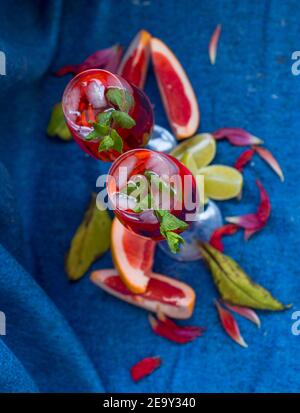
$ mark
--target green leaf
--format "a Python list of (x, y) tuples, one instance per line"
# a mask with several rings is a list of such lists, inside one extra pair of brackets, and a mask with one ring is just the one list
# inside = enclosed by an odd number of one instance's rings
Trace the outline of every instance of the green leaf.
[(184, 244), (184, 239), (178, 234), (174, 232), (170, 231), (169, 231), (165, 233), (165, 237), (168, 243), (168, 245), (172, 253), (176, 253), (179, 251), (181, 243), (182, 244)]
[(160, 222), (160, 230), (163, 236), (166, 232), (171, 231), (178, 230), (182, 230), (182, 231), (188, 228), (188, 224), (175, 216), (168, 211), (164, 210), (156, 210), (155, 212)]
[(144, 174), (148, 180), (149, 184), (155, 185), (157, 187), (160, 192), (168, 193), (171, 195), (169, 196), (174, 196), (174, 188), (162, 179), (155, 173), (153, 171), (147, 170), (144, 173)]
[(110, 135), (106, 135), (101, 141), (99, 145), (98, 150), (99, 152), (104, 151), (106, 151), (112, 149), (114, 146), (114, 140)]
[(113, 112), (114, 112), (114, 109), (110, 109), (110, 110), (100, 113), (97, 116), (97, 123), (101, 125), (108, 126), (110, 126), (110, 124)]
[(110, 128), (109, 126), (95, 123), (96, 124), (93, 124), (94, 129), (97, 133), (99, 137), (103, 137), (109, 134)]
[(153, 207), (153, 199), (151, 195), (152, 194), (148, 194), (139, 202), (138, 202), (136, 207), (134, 210), (134, 212), (140, 212), (154, 208)]
[(184, 239), (178, 234), (173, 231), (179, 230), (183, 231), (188, 228), (188, 224), (183, 221), (179, 219), (168, 211), (164, 210), (154, 210), (155, 214), (160, 222), (160, 230), (161, 234), (165, 237), (168, 243), (171, 252), (175, 253), (179, 251), (180, 245), (184, 243)]
[(96, 205), (96, 194), (93, 194), (89, 207), (85, 214), (82, 222), (76, 231), (71, 243), (69, 251), (66, 258), (65, 268), (70, 280), (79, 280), (89, 268), (92, 263), (110, 248), (111, 218), (106, 210), (99, 210)]
[(134, 103), (133, 97), (129, 93), (129, 92), (124, 89), (118, 88), (109, 88), (107, 92), (106, 93), (106, 97), (109, 101), (109, 102), (118, 107), (121, 111), (128, 112), (132, 107)]
[(85, 135), (85, 140), (89, 141), (92, 140), (97, 139), (99, 136), (99, 134), (94, 130), (92, 131), (86, 136)]
[(72, 136), (66, 124), (63, 112), (61, 103), (58, 103), (54, 105), (51, 115), (49, 123), (47, 129), (47, 135), (52, 137), (57, 136), (61, 138), (63, 140), (68, 141), (72, 139)]
[(129, 182), (127, 186), (123, 188), (120, 192), (125, 194), (129, 196), (131, 193), (137, 189), (137, 185), (135, 183), (131, 182)]
[(136, 125), (136, 123), (134, 119), (129, 115), (125, 112), (119, 111), (115, 111), (112, 113), (112, 117), (119, 127), (127, 129), (131, 129), (132, 127)]
[(109, 134), (110, 130), (109, 126), (104, 125), (96, 123), (92, 123), (94, 130), (89, 133), (85, 138), (85, 140), (89, 141), (94, 139), (101, 138)]
[(115, 129), (112, 129), (111, 132), (111, 137), (113, 140), (113, 149), (121, 153), (123, 152), (123, 141), (121, 137)]
[(251, 279), (237, 263), (230, 257), (220, 252), (207, 243), (199, 246), (202, 256), (208, 265), (212, 274), (215, 283), (224, 301), (237, 305), (249, 307), (256, 309), (278, 311), (290, 307), (283, 304), (276, 299), (264, 288), (258, 284), (254, 283)]

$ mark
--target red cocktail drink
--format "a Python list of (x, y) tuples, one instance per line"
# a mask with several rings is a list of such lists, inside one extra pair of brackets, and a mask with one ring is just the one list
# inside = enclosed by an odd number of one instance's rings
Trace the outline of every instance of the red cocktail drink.
[(145, 149), (136, 149), (128, 152), (119, 157), (113, 164), (110, 170), (107, 185), (108, 195), (115, 213), (125, 227), (140, 235), (156, 240), (168, 239), (170, 232), (177, 234), (187, 228), (187, 224), (197, 209), (198, 203), (195, 179), (191, 173), (181, 162), (169, 155)]
[(154, 122), (152, 105), (145, 93), (119, 76), (104, 70), (93, 69), (82, 72), (72, 79), (65, 89), (62, 104), (66, 121), (74, 139), (84, 151), (97, 159), (105, 161), (113, 161), (122, 153), (129, 150), (145, 146), (149, 139)]

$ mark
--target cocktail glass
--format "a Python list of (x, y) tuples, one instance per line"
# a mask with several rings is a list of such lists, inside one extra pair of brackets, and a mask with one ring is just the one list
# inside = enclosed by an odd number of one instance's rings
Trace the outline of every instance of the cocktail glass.
[[(135, 149), (127, 152), (119, 157), (113, 164), (108, 174), (107, 186), (108, 196), (112, 207), (117, 217), (126, 228), (144, 237), (150, 238), (156, 241), (161, 241), (165, 237), (161, 234), (160, 227), (160, 222), (154, 210), (166, 210), (180, 220), (189, 224), (197, 212), (198, 204), (198, 194), (196, 188), (196, 182), (194, 177), (191, 173), (181, 162), (169, 155), (147, 149)], [(155, 198), (154, 206), (140, 210), (137, 206), (137, 199), (128, 192), (129, 186), (134, 187), (137, 182), (143, 182), (142, 177), (147, 182), (146, 177), (151, 176), (156, 184), (156, 194), (151, 182), (151, 197)], [(148, 193), (148, 188), (142, 187), (143, 199), (146, 199)], [(168, 196), (164, 198), (165, 192)], [(166, 192), (166, 187), (170, 191)]]
[(80, 73), (69, 82), (64, 92), (62, 102), (62, 106), (66, 121), (74, 139), (83, 150), (98, 160), (107, 161), (114, 161), (121, 153), (115, 149), (103, 150), (99, 150), (100, 138), (88, 140), (88, 135), (94, 130), (93, 123), (97, 121), (97, 116), (102, 113), (117, 109), (119, 109), (116, 105), (109, 100), (107, 93), (112, 88), (120, 90), (125, 100), (129, 97), (133, 103), (130, 107), (128, 115), (135, 120), (135, 125), (131, 128), (122, 128), (114, 124), (112, 126), (120, 136), (123, 142), (123, 147), (122, 152), (141, 147), (146, 145), (152, 132), (154, 120), (152, 105), (144, 92), (121, 77), (104, 70), (96, 69), (92, 69)]
[[(196, 183), (195, 179), (189, 170), (179, 161), (175, 158), (167, 154), (145, 149), (138, 149), (127, 152), (119, 157), (113, 164), (108, 174), (107, 189), (110, 202), (115, 214), (125, 227), (141, 236), (147, 237), (159, 242), (159, 247), (176, 260), (181, 261), (192, 261), (201, 258), (198, 246), (198, 241), (208, 241), (213, 230), (222, 225), (222, 217), (218, 207), (210, 200), (202, 212), (199, 209), (198, 196)], [(189, 228), (180, 234), (186, 242), (181, 247), (179, 252), (175, 254), (171, 252), (167, 243), (160, 232), (160, 223), (152, 209), (148, 209), (141, 212), (135, 212), (135, 199), (133, 199), (124, 192), (130, 182), (134, 182), (136, 177), (144, 176), (145, 171), (150, 171), (166, 182), (171, 178), (176, 176), (182, 184), (181, 190), (175, 195), (175, 199), (168, 205), (170, 213), (189, 224)], [(186, 207), (183, 196), (187, 191), (191, 201), (188, 210)], [(189, 178), (189, 186), (184, 185), (186, 178)]]

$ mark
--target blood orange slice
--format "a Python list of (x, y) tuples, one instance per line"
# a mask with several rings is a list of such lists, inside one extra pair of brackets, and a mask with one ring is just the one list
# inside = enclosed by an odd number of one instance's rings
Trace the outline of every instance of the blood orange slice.
[(177, 58), (167, 46), (160, 40), (156, 38), (152, 38), (150, 43), (151, 45), (151, 53), (156, 77), (166, 112), (171, 126), (177, 138), (182, 139), (192, 136), (196, 131), (199, 125), (200, 115), (198, 104), (193, 88), (183, 68)]
[(169, 277), (156, 273), (152, 273), (145, 291), (143, 294), (133, 294), (124, 284), (115, 268), (95, 271), (91, 275), (91, 280), (97, 285), (107, 292), (122, 300), (152, 312), (160, 312), (172, 318), (181, 319), (187, 319), (192, 315), (194, 307), (195, 297), (195, 292), (191, 287), (184, 283)]
[(136, 86), (142, 89), (144, 86), (145, 81), (149, 62), (150, 52), (150, 42), (151, 36), (146, 30), (140, 30), (137, 34), (132, 41), (127, 50), (121, 62), (117, 73)]
[(129, 290), (135, 293), (141, 293), (145, 292), (149, 280), (149, 276), (152, 270), (154, 253), (156, 243), (150, 239), (138, 235), (125, 228), (117, 218), (114, 218), (112, 226), (112, 237), (111, 244), (113, 260), (122, 280)]

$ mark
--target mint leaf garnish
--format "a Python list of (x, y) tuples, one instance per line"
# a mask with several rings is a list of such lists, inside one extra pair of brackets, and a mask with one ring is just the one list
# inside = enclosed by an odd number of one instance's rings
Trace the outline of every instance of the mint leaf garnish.
[(139, 201), (134, 211), (135, 212), (141, 212), (153, 208), (153, 199), (151, 195), (152, 194), (148, 194), (143, 198), (142, 198), (140, 202)]
[(123, 149), (123, 141), (117, 130), (112, 127), (114, 122), (117, 127), (128, 129), (132, 128), (136, 124), (134, 119), (127, 113), (132, 105), (131, 96), (127, 91), (117, 88), (109, 88), (106, 95), (108, 100), (113, 104), (117, 106), (120, 110), (110, 109), (97, 115), (97, 122), (91, 123), (93, 130), (84, 138), (89, 141), (95, 139), (102, 138), (98, 150), (101, 151), (112, 149), (122, 153)]
[(164, 210), (155, 210), (155, 214), (160, 223), (160, 230), (161, 234), (165, 237), (167, 241), (171, 251), (174, 253), (178, 252), (180, 245), (184, 243), (184, 239), (178, 234), (174, 231), (178, 230), (183, 231), (188, 228), (188, 224), (178, 218), (172, 214), (168, 211)]
[(85, 138), (85, 140), (92, 140), (100, 137), (104, 137), (107, 135), (109, 135), (110, 130), (109, 126), (96, 123), (92, 123), (94, 130), (89, 133)]
[(174, 194), (174, 188), (162, 179), (155, 173), (151, 171), (147, 170), (144, 173), (144, 174), (148, 180), (149, 184), (154, 184), (160, 192), (163, 192), (168, 193), (173, 196)]
[(168, 211), (164, 210), (158, 210), (155, 210), (156, 215), (158, 218), (160, 222), (160, 230), (163, 236), (165, 232), (177, 230), (182, 230), (182, 231), (188, 228), (188, 224), (175, 216)]
[(123, 149), (123, 141), (121, 137), (115, 129), (112, 129), (111, 131), (111, 135), (110, 135), (114, 143), (113, 145), (113, 149), (114, 149), (120, 153), (122, 153)]
[(97, 130), (94, 130), (91, 132), (86, 136), (85, 135), (85, 140), (89, 141), (95, 139), (96, 139), (100, 136), (99, 135), (96, 131)]
[(139, 213), (146, 210), (152, 209), (156, 217), (160, 224), (160, 232), (168, 243), (171, 252), (175, 253), (179, 251), (180, 245), (184, 243), (184, 239), (175, 231), (183, 231), (188, 228), (188, 224), (178, 218), (169, 211), (160, 209), (159, 208), (151, 192), (151, 184), (155, 184), (160, 191), (164, 191), (167, 190), (170, 194), (171, 190), (174, 196), (174, 189), (157, 175), (153, 171), (146, 170), (144, 173), (143, 179), (136, 182), (129, 182), (125, 188), (123, 188), (122, 192), (135, 198), (137, 202), (133, 212)]
[(129, 182), (126, 187), (125, 187), (120, 191), (123, 193), (129, 196), (131, 193), (137, 189), (137, 184), (133, 183), (134, 182)]
[(137, 124), (136, 123), (134, 119), (129, 115), (126, 112), (118, 111), (117, 110), (112, 113), (112, 117), (119, 127), (129, 129), (130, 129)]
[(133, 97), (129, 94), (127, 90), (122, 89), (118, 88), (109, 88), (106, 93), (106, 97), (109, 101), (111, 103), (116, 106), (122, 111), (127, 112), (131, 109), (134, 103)]
[(98, 149), (99, 152), (108, 150), (113, 148), (114, 144), (114, 141), (112, 137), (108, 135), (104, 137), (100, 142)]
[(111, 121), (112, 115), (112, 114), (114, 111), (114, 109), (112, 109), (98, 114), (97, 117), (97, 123), (101, 125), (108, 126), (109, 126)]
[(180, 235), (174, 232), (170, 231), (166, 233), (165, 237), (168, 243), (168, 245), (172, 253), (176, 254), (179, 250), (180, 249), (180, 245), (184, 244), (185, 241), (184, 240)]

